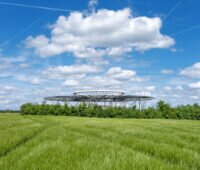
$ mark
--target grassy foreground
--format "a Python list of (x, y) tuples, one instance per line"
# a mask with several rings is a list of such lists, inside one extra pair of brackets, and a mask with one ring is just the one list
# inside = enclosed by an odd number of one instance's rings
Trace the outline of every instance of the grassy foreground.
[(157, 170), (168, 169), (177, 170), (182, 169), (186, 170), (193, 169), (200, 169), (200, 121), (176, 120), (163, 120), (109, 119), (87, 118), (53, 116), (24, 116), (16, 114), (0, 114), (0, 169), (4, 170), (21, 170), (25, 169), (30, 170), (35, 169), (55, 170), (59, 169), (80, 170), (105, 170), (109, 169), (116, 170), (128, 169), (133, 170), (148, 169)]

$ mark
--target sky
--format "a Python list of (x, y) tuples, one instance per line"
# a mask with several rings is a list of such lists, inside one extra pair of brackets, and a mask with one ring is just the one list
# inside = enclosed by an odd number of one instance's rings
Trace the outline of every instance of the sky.
[(149, 104), (155, 106), (157, 101), (163, 100), (174, 106), (184, 104), (188, 104), (199, 103), (200, 97), (200, 31), (199, 14), (200, 1), (196, 0), (172, 0), (168, 1), (154, 0), (117, 0), (113, 1), (99, 0), (60, 0), (52, 1), (48, 0), (38, 1), (12, 0), (0, 1), (0, 19), (1, 23), (0, 30), (0, 109), (19, 109), (20, 105), (27, 102), (40, 103), (45, 96), (64, 95), (71, 95), (75, 90), (90, 89), (104, 89), (121, 90), (128, 94), (133, 94), (139, 91), (146, 91), (156, 98)]

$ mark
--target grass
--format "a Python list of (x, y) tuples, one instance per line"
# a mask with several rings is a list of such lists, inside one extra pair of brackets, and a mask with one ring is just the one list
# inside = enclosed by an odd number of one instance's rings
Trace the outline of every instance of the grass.
[(120, 119), (107, 119), (52, 116), (24, 116), (17, 114), (0, 114), (0, 169), (4, 170), (34, 170), (38, 169), (53, 170), (62, 169), (76, 170), (120, 170), (124, 169), (131, 170), (141, 170), (145, 169), (160, 170), (168, 169), (177, 170), (187, 170), (191, 169), (200, 170), (200, 121), (178, 120), (164, 120)]

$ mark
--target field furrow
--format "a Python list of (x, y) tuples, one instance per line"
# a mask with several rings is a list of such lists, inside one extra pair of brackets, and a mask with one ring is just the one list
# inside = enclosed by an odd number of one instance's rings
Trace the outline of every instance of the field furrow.
[[(3, 122), (0, 114), (0, 122), (2, 122), (0, 131), (0, 169), (19, 170), (28, 169), (33, 170), (37, 169), (48, 170), (61, 169), (77, 170), (81, 169), (92, 170), (102, 170), (106, 169), (111, 170), (130, 170), (134, 169), (141, 170), (145, 169), (164, 170), (176, 169), (177, 170), (187, 170), (189, 169), (196, 170), (200, 169), (200, 148), (199, 144), (200, 134), (197, 133), (200, 127), (200, 123), (196, 121), (153, 120), (119, 119), (108, 119), (86, 118), (54, 116), (32, 116), (10, 115), (3, 115)], [(8, 125), (6, 128), (6, 121), (8, 121)]]

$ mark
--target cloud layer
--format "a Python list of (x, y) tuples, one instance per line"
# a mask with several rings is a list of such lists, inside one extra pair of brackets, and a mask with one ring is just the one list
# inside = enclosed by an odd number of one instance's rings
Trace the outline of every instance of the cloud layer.
[(171, 37), (161, 34), (160, 30), (162, 26), (162, 22), (160, 18), (156, 17), (155, 18), (143, 17), (134, 17), (132, 14), (130, 9), (126, 8), (126, 9), (114, 11), (114, 10), (101, 9), (96, 12), (93, 12), (89, 14), (85, 14), (80, 12), (74, 12), (67, 16), (60, 16), (54, 25), (51, 26), (51, 36), (40, 35), (36, 37), (29, 36), (26, 40), (26, 47), (35, 49), (35, 53), (41, 57), (47, 57), (57, 55), (64, 53), (71, 53), (75, 56), (79, 58), (99, 57), (106, 56), (122, 55), (127, 52), (134, 50), (143, 51), (148, 50), (154, 48), (168, 48), (174, 45), (175, 41)]

